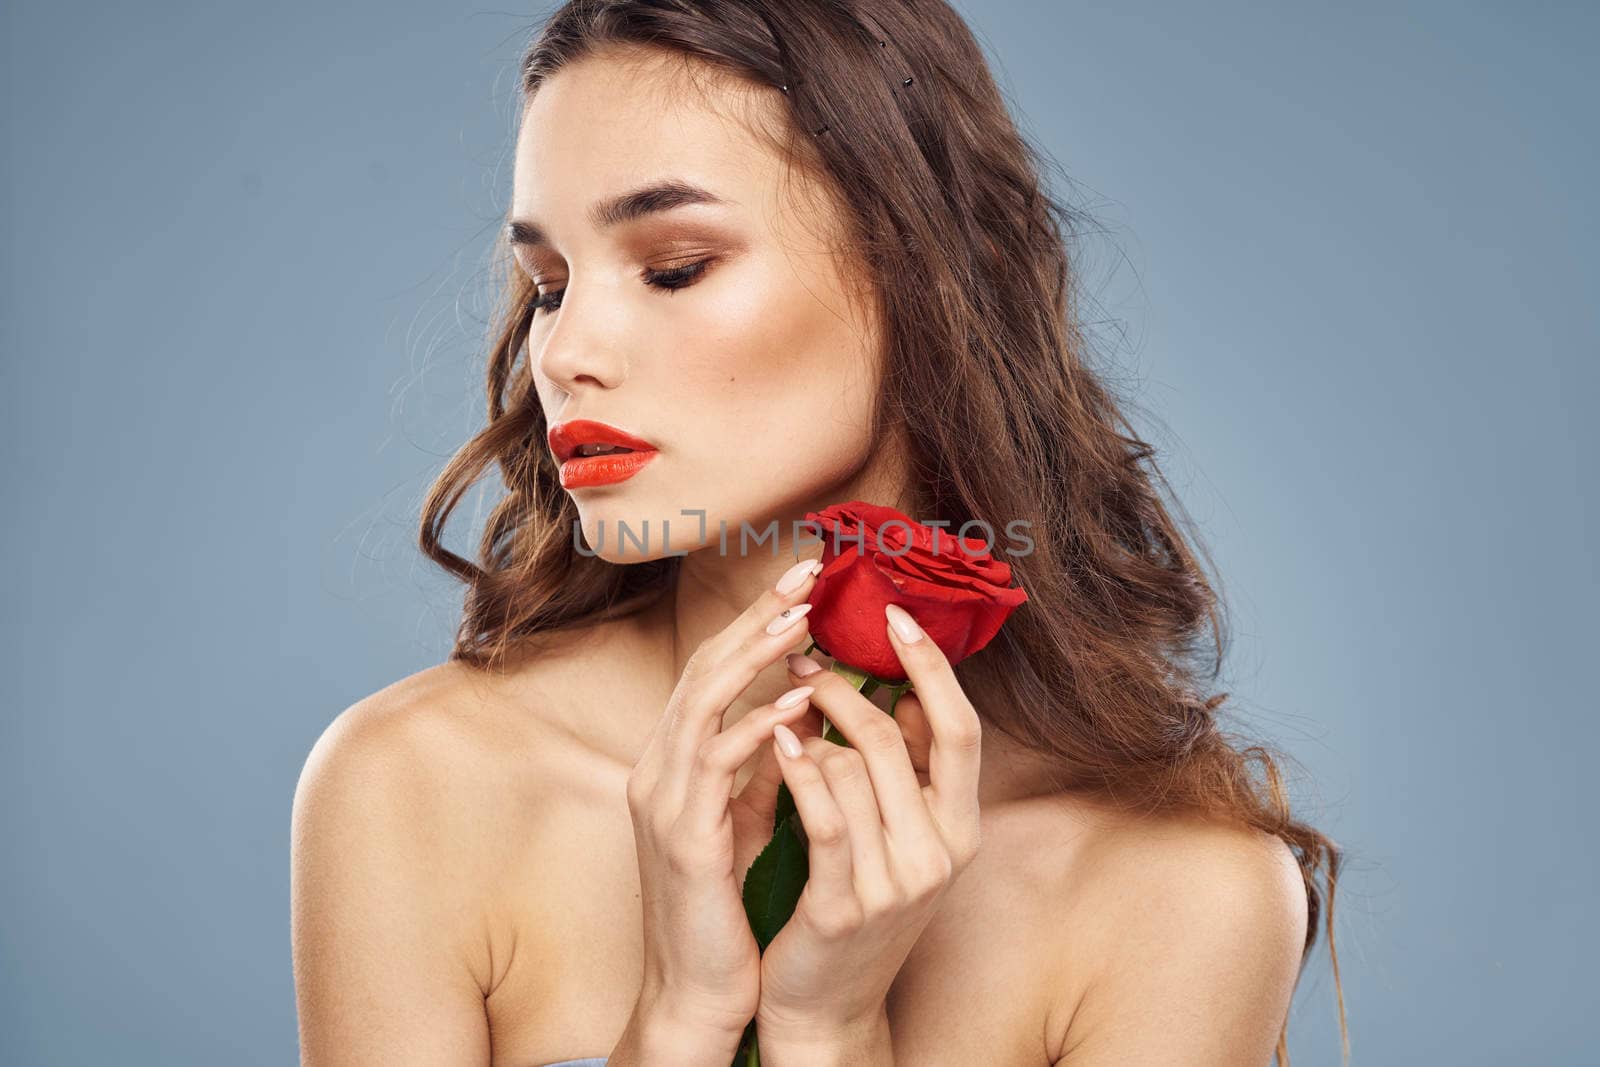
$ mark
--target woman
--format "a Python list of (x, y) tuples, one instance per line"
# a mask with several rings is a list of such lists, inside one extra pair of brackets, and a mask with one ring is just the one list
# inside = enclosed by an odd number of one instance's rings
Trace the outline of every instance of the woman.
[[(489, 425), (448, 464), (424, 507), (422, 547), (468, 585), (465, 615), (451, 660), (386, 688), (342, 713), (309, 756), (295, 803), (293, 939), (304, 1063), (728, 1064), (754, 1018), (763, 1064), (1074, 1065), (1287, 1063), (1286, 1017), (1302, 962), (1331, 911), (1340, 852), (1287, 810), (1271, 757), (1226, 741), (1200, 688), (1207, 635), (1219, 661), (1222, 633), (1212, 590), (1159, 495), (1151, 456), (1085, 363), (1062, 222), (963, 22), (940, 0), (713, 2), (571, 2), (555, 14), (526, 56), (507, 249), (506, 306), (489, 365)], [(793, 521), (828, 504), (859, 499), (893, 506), (920, 520), (1027, 529), (1032, 551), (1007, 560), (1029, 598), (990, 645), (953, 668), (907, 613), (883, 621), (916, 687), (891, 720), (805, 651), (816, 544), (793, 540)], [(808, 831), (811, 877), (794, 917), (760, 954), (741, 907), (740, 881), (767, 834), (778, 782), (788, 782)], [(508, 485), (473, 564), (442, 547), (445, 520), (491, 462)], [(777, 522), (778, 540), (741, 547), (738, 534)], [(853, 747), (820, 738), (824, 713)]]

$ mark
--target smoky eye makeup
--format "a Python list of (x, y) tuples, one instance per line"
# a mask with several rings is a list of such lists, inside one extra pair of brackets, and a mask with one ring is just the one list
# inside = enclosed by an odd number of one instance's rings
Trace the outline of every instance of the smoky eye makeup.
[[(726, 256), (722, 253), (710, 253), (693, 260), (668, 268), (644, 268), (638, 272), (643, 284), (654, 290), (669, 294), (694, 286), (710, 270)], [(565, 286), (535, 293), (526, 300), (523, 312), (530, 316), (559, 309)]]

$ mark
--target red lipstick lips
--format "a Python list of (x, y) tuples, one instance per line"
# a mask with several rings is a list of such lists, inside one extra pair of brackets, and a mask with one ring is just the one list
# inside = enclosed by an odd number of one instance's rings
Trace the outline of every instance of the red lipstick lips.
[(657, 448), (649, 442), (604, 423), (587, 419), (575, 419), (554, 425), (548, 430), (547, 439), (552, 453), (560, 464), (560, 477), (563, 488), (570, 489), (618, 483), (630, 478), (658, 454)]

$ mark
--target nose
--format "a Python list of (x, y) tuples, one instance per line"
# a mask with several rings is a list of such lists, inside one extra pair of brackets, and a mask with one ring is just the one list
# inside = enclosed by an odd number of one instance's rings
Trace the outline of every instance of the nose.
[(572, 394), (585, 387), (611, 389), (620, 385), (626, 376), (626, 360), (622, 353), (622, 346), (603, 336), (602, 324), (591, 319), (586, 325), (583, 314), (565, 297), (554, 326), (546, 331), (540, 344), (536, 361), (538, 371), (564, 393)]

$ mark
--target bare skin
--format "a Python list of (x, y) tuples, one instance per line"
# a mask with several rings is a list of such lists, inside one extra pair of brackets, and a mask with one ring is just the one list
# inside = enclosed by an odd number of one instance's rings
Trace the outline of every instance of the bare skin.
[[(633, 1011), (642, 976), (638, 864), (623, 789), (675, 674), (661, 655), (659, 611), (601, 627), (563, 654), (493, 678), (447, 663), (403, 680), (354, 706), (330, 732), (330, 767), (311, 775), (317, 801), (347, 817), (348, 842), (296, 841), (307, 860), (296, 885), (299, 922), (297, 970), (307, 1042), (322, 1050), (309, 1064), (383, 1062), (385, 1048), (405, 1062), (528, 1067), (611, 1052)], [(897, 1062), (936, 1065), (1132, 1062), (1092, 1056), (1100, 1016), (1109, 1036), (1122, 1016), (1172, 1037), (1181, 1054), (1149, 1062), (1225, 1063), (1201, 1052), (1224, 1031), (1253, 1049), (1270, 1048), (1291, 991), (1298, 951), (1283, 952), (1305, 929), (1297, 872), (1276, 845), (1227, 828), (1169, 822), (1136, 823), (1059, 794), (1039, 793), (1023, 759), (990, 736), (985, 743), (980, 791), (984, 836), (978, 858), (956, 882), (897, 978), (888, 1005)], [(364, 839), (407, 843), (381, 862), (352, 869), (340, 852)], [(591, 678), (621, 662), (651, 663), (654, 669), (618, 681), (598, 703)], [(355, 1028), (379, 1031), (368, 1057), (343, 1056)], [(1215, 942), (1243, 928), (1252, 940), (1218, 955)], [(1204, 989), (1207, 1015), (1192, 1016), (1194, 990)], [(1104, 1005), (1085, 995), (1101, 988), (1120, 999)], [(307, 1004), (308, 991), (332, 1003)]]
[[(674, 91), (673, 72), (633, 56), (585, 59), (555, 76), (528, 105), (520, 138), (511, 218), (537, 221), (545, 240), (518, 249), (519, 262), (552, 300), (529, 334), (530, 361), (548, 421), (596, 417), (648, 438), (661, 454), (628, 482), (572, 490), (590, 544), (602, 526), (705, 510), (713, 541), (698, 544), (674, 521), (673, 549), (689, 549), (677, 588), (643, 613), (576, 632), (490, 676), (449, 662), (400, 681), (346, 710), (317, 743), (301, 778), (294, 809), (293, 937), (303, 1062), (313, 1065), (387, 1063), (527, 1067), (608, 1053), (616, 1063), (714, 1062), (713, 1054), (666, 1055), (701, 1038), (649, 998), (649, 944), (692, 945), (689, 933), (642, 925), (640, 857), (627, 787), (696, 649), (717, 638), (786, 571), (796, 551), (721, 554), (713, 547), (717, 523), (788, 521), (832, 502), (861, 498), (904, 506), (910, 469), (902, 442), (872, 440), (869, 415), (882, 339), (866, 305), (846, 299), (862, 281), (829, 253), (839, 222), (822, 190), (793, 175), (736, 118), (761, 103), (731, 87), (710, 98)], [(1132, 820), (1053, 789), (1041, 760), (985, 730), (976, 785), (983, 845), (947, 887), (882, 1001), (892, 1045), (835, 1062), (954, 1064), (1266, 1063), (1294, 988), (1306, 900), (1293, 859), (1277, 840), (1186, 819)], [(667, 175), (711, 189), (724, 199), (602, 227), (587, 212), (595, 201)], [(781, 653), (805, 648), (805, 625), (785, 633), (716, 723), (727, 734), (797, 683)], [(705, 276), (671, 296), (641, 283), (641, 273), (710, 258)], [(738, 768), (733, 793), (776, 760), (769, 740)], [(819, 731), (814, 707), (787, 719), (806, 738)], [(660, 554), (626, 555), (613, 538), (603, 555), (620, 563)], [(965, 694), (981, 713), (985, 694)]]

